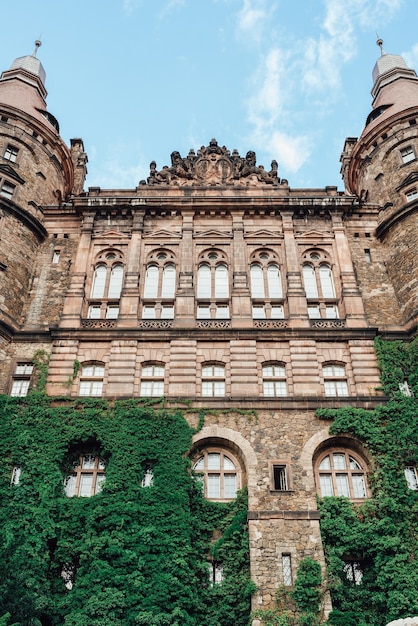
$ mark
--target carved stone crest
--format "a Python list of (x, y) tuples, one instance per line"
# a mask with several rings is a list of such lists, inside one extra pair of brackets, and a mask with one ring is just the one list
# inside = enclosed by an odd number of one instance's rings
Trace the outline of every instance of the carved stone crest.
[(221, 185), (238, 186), (254, 186), (287, 184), (286, 180), (281, 181), (278, 177), (278, 161), (272, 160), (270, 171), (265, 170), (263, 166), (256, 165), (256, 155), (254, 151), (248, 151), (245, 157), (240, 156), (237, 150), (233, 150), (232, 154), (225, 146), (220, 147), (215, 139), (212, 139), (207, 147), (203, 146), (195, 154), (194, 150), (190, 150), (188, 156), (183, 158), (177, 150), (171, 154), (171, 166), (164, 166), (161, 170), (157, 169), (156, 161), (152, 161), (150, 165), (150, 174), (147, 180), (149, 185), (190, 186), (194, 185), (213, 186)]

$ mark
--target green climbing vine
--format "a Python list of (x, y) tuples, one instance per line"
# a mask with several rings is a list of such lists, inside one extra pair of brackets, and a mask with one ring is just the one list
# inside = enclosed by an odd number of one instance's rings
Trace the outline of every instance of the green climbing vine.
[[(51, 399), (41, 393), (33, 393), (24, 398), (0, 397), (0, 546), (0, 623), (24, 626), (86, 626), (132, 626), (142, 624), (149, 626), (226, 626), (232, 622), (238, 626), (247, 626), (253, 589), (249, 576), (249, 565), (246, 494), (244, 490), (232, 503), (217, 503), (204, 500), (200, 483), (193, 474), (188, 456), (193, 432), (180, 411), (149, 406), (137, 401), (109, 402), (103, 398)], [(102, 491), (91, 498), (65, 497), (63, 480), (80, 452), (100, 453), (106, 464), (106, 479)], [(223, 564), (224, 579), (220, 584), (210, 584), (209, 563), (214, 558)], [(149, 463), (153, 469), (153, 483), (145, 488), (141, 483)], [(21, 468), (19, 484), (10, 484), (13, 465)]]
[[(358, 507), (343, 498), (326, 497), (319, 502), (321, 514), (321, 529), (328, 565), (328, 582), (334, 609), (328, 622), (336, 626), (382, 626), (393, 620), (418, 614), (418, 492), (408, 487), (404, 472), (405, 466), (418, 466), (418, 340), (408, 344), (399, 341), (387, 342), (377, 339), (376, 349), (381, 370), (382, 387), (389, 400), (386, 404), (370, 411), (351, 408), (317, 411), (318, 418), (331, 420), (330, 433), (335, 435), (350, 434), (358, 439), (371, 457), (369, 483), (373, 496)], [(345, 569), (348, 558), (360, 564), (362, 569), (362, 579), (357, 584), (348, 578)], [(407, 396), (401, 387), (404, 382), (408, 383), (407, 393), (412, 392), (414, 396)]]

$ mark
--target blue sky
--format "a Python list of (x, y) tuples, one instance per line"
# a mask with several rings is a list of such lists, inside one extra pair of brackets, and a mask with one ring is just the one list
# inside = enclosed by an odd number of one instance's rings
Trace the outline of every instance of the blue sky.
[(89, 157), (87, 185), (105, 188), (133, 188), (149, 174), (149, 161), (156, 160), (158, 169), (170, 162), (170, 152), (178, 149), (184, 157), (190, 149), (207, 145), (213, 136), (230, 150), (237, 148), (243, 156), (250, 148), (257, 152), (257, 162), (269, 169), (272, 158), (279, 162), (279, 176), (288, 179), (291, 187), (342, 186), (339, 158), (346, 136), (359, 136), (371, 107), (371, 71), (380, 52), (376, 44), (376, 31), (383, 39), (386, 52), (403, 55), (410, 66), (418, 70), (418, 0), (61, 0), (16, 0), (3, 4), (0, 49), (0, 69), (8, 69), (15, 57), (32, 53), (37, 37), (43, 39), (38, 55), (47, 73), (48, 110), (59, 119), (63, 140), (82, 136)]

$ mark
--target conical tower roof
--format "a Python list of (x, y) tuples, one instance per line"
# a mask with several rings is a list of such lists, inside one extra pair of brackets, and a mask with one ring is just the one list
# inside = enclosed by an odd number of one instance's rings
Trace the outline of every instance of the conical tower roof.
[(58, 124), (54, 117), (47, 111), (46, 100), (47, 92), (45, 86), (46, 73), (41, 63), (36, 55), (41, 42), (36, 40), (33, 54), (19, 57), (12, 62), (10, 69), (3, 72), (0, 77), (0, 105), (7, 105), (26, 113), (44, 123), (47, 121), (48, 125), (58, 131)]

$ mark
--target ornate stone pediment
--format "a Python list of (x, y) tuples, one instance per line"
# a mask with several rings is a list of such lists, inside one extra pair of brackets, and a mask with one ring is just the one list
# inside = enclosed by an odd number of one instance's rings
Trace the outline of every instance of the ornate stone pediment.
[(240, 156), (237, 150), (233, 150), (232, 154), (225, 146), (220, 147), (214, 138), (207, 147), (202, 146), (196, 153), (192, 149), (184, 159), (177, 150), (171, 154), (171, 166), (165, 166), (159, 171), (154, 160), (150, 165), (150, 175), (147, 180), (148, 185), (173, 186), (219, 186), (224, 185), (231, 186), (258, 187), (266, 185), (272, 185), (287, 184), (287, 180), (282, 183), (278, 176), (278, 166), (276, 161), (272, 161), (270, 171), (265, 170), (263, 166), (256, 166), (256, 154), (252, 151), (247, 152), (245, 158)]

